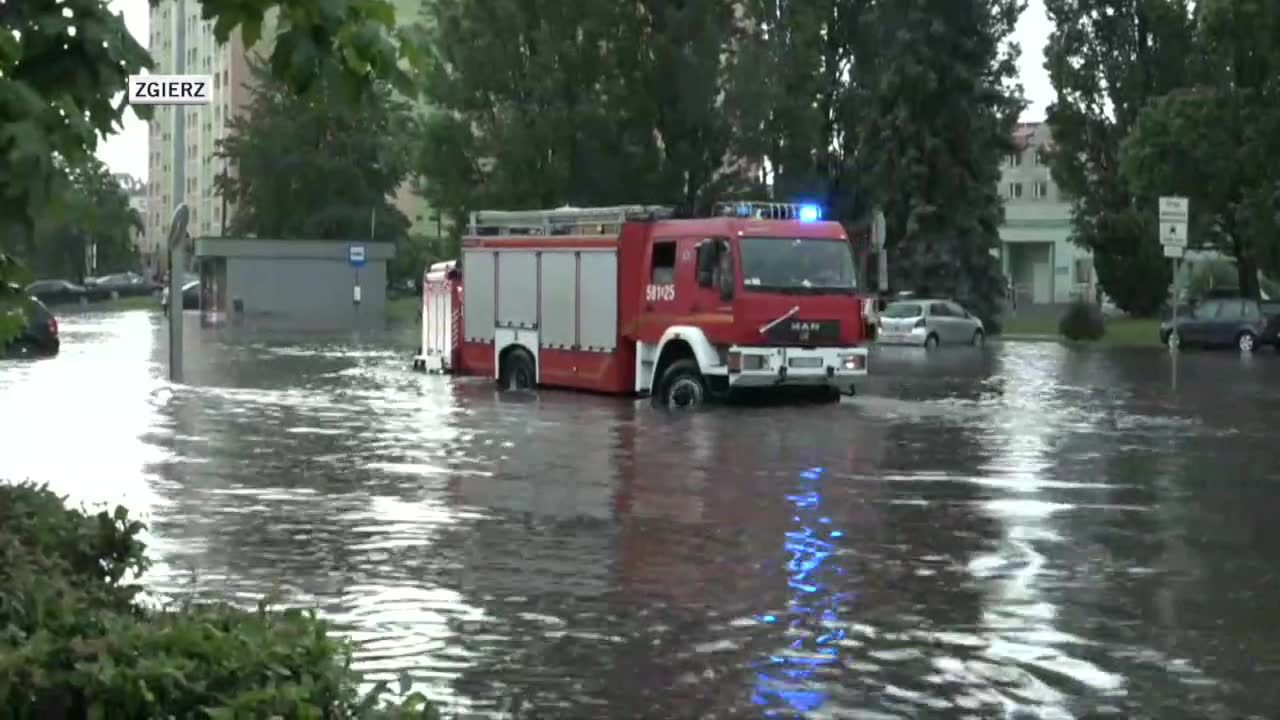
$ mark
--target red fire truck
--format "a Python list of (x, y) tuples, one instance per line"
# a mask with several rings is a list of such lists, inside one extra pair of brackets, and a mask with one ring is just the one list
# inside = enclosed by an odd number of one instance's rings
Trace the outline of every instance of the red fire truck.
[(866, 336), (850, 238), (839, 223), (821, 221), (813, 206), (770, 203), (735, 203), (718, 207), (715, 217), (675, 220), (669, 208), (644, 206), (473, 212), (460, 261), (435, 264), (425, 273), (421, 352), (414, 360), (415, 369), (494, 377), (503, 389), (557, 387), (609, 393), (651, 395), (659, 406), (688, 408), (739, 389), (797, 387), (852, 394), (856, 382), (867, 374)]

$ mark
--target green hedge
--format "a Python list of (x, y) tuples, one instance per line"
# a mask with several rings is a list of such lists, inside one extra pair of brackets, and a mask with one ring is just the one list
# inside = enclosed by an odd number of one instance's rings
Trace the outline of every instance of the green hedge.
[[(270, 610), (265, 603), (253, 612), (222, 605), (191, 605), (169, 610), (149, 610), (136, 602), (137, 580), (148, 564), (139, 535), (145, 528), (122, 507), (92, 515), (70, 509), (46, 487), (0, 484), (0, 700), (1, 716), (14, 719), (105, 718), (341, 718), (364, 719), (438, 717), (434, 708), (417, 692), (398, 703), (385, 698), (385, 683), (361, 695), (359, 675), (351, 669), (351, 646), (311, 612)], [(400, 694), (408, 693), (408, 678), (401, 678)]]
[(1104, 337), (1106, 333), (1105, 319), (1100, 309), (1096, 304), (1081, 300), (1075, 300), (1067, 309), (1061, 318), (1059, 324), (1059, 333), (1064, 337), (1072, 341), (1091, 340), (1098, 340)]

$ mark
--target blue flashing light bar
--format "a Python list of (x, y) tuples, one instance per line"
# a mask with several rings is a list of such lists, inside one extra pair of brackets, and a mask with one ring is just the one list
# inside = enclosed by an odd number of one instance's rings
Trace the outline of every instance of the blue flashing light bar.
[(742, 201), (734, 201), (716, 204), (715, 215), (746, 219), (812, 222), (820, 221), (823, 216), (821, 205), (812, 203), (793, 203)]

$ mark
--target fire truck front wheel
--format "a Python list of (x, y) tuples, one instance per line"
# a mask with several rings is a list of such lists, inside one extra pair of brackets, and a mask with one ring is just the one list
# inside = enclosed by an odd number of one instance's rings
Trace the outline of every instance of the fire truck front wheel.
[(654, 396), (656, 403), (661, 407), (672, 410), (692, 410), (703, 406), (707, 399), (707, 384), (700, 371), (697, 361), (693, 359), (683, 359), (674, 362), (666, 369), (661, 378), (658, 389)]
[(522, 348), (515, 348), (504, 354), (501, 360), (499, 379), (499, 390), (532, 390), (536, 383), (536, 370), (533, 358), (530, 353)]

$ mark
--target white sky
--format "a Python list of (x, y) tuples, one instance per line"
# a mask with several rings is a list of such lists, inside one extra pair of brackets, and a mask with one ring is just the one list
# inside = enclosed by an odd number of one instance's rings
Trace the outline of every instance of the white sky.
[[(1047, 74), (1043, 67), (1043, 51), (1050, 29), (1042, 0), (1029, 0), (1027, 9), (1020, 21), (1016, 38), (1022, 47), (1020, 78), (1030, 103), (1023, 115), (1023, 120), (1042, 120), (1046, 103), (1052, 99), (1052, 91)], [(123, 129), (99, 144), (98, 155), (115, 173), (127, 173), (145, 181), (147, 177), (147, 125), (127, 110)], [(116, 12), (123, 12), (127, 27), (143, 46), (147, 46), (149, 31), (149, 0), (110, 0), (109, 7)]]

